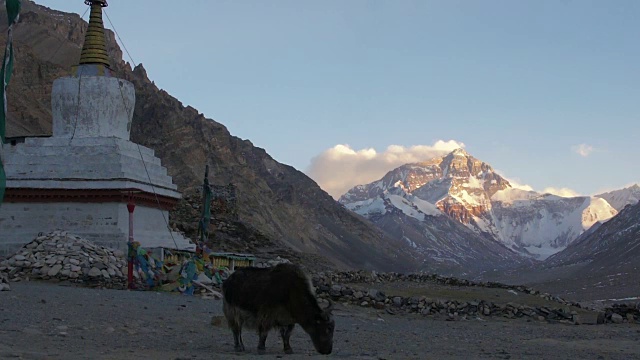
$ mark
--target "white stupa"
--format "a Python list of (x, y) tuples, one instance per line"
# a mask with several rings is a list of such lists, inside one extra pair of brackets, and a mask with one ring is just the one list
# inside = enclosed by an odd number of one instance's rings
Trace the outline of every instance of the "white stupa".
[(52, 91), (53, 137), (26, 137), (23, 142), (3, 143), (7, 178), (7, 187), (4, 201), (0, 206), (0, 255), (11, 253), (41, 233), (61, 228), (104, 246), (125, 250), (129, 232), (129, 215), (126, 203), (131, 200), (135, 203), (134, 220), (134, 239), (147, 248), (161, 247), (184, 250), (193, 250), (195, 245), (178, 233), (170, 231), (168, 226), (169, 212), (181, 197), (166, 170), (152, 150), (129, 141), (135, 101), (134, 85), (125, 80), (113, 77), (106, 49), (101, 8), (107, 6), (106, 0), (88, 0), (91, 10), (90, 21), (79, 65), (73, 68), (73, 76), (55, 79)]

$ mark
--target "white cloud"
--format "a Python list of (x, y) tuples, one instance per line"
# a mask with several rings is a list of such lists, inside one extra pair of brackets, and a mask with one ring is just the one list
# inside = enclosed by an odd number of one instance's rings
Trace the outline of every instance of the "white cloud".
[(578, 192), (572, 189), (564, 187), (562, 188), (548, 187), (544, 189), (543, 188), (542, 193), (547, 193), (555, 195), (562, 197), (572, 197), (581, 196)]
[(587, 157), (595, 150), (593, 146), (586, 144), (582, 143), (584, 144), (575, 145), (571, 147), (572, 151), (584, 157)]
[(436, 157), (441, 156), (458, 148), (464, 148), (465, 144), (452, 140), (447, 141), (439, 140), (432, 145), (416, 145), (409, 147), (398, 145), (391, 145), (383, 152), (379, 153), (373, 148), (355, 150), (346, 144), (339, 144), (323, 152), (312, 159), (309, 167), (306, 172), (308, 176), (317, 182), (321, 188), (337, 199), (354, 186), (369, 183), (381, 178), (389, 171), (403, 164), (424, 161)]
[(528, 191), (534, 191), (533, 187), (529, 186), (531, 185), (523, 184), (522, 182), (519, 178), (515, 177), (509, 177), (505, 175), (505, 174), (502, 170), (494, 169), (495, 172), (509, 182), (513, 188)]
[(518, 181), (520, 180), (509, 179), (505, 178), (511, 185), (513, 188), (528, 191), (534, 191), (533, 187), (527, 184), (523, 184)]

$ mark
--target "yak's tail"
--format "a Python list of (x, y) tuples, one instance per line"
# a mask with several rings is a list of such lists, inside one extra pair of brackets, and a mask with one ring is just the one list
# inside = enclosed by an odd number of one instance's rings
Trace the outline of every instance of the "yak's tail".
[(244, 310), (239, 307), (232, 304), (225, 298), (223, 301), (223, 311), (226, 319), (230, 328), (242, 328), (244, 324), (244, 326), (251, 328), (257, 328), (257, 324), (258, 320), (251, 312)]

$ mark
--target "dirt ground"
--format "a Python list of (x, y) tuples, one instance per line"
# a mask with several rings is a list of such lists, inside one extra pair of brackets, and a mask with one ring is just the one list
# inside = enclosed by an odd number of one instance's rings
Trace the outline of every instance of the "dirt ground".
[(251, 330), (244, 333), (244, 341), (248, 351), (243, 354), (234, 354), (232, 334), (224, 324), (212, 325), (212, 317), (222, 321), (221, 301), (189, 296), (152, 292), (90, 289), (46, 283), (12, 283), (12, 291), (0, 292), (0, 359), (255, 359), (284, 358), (288, 359), (327, 358), (372, 359), (640, 359), (640, 324), (577, 325), (555, 324), (534, 321), (485, 318), (453, 321), (431, 316), (411, 315), (392, 315), (374, 310), (337, 304), (335, 312), (336, 324), (333, 353), (325, 357), (316, 353), (307, 335), (297, 325), (291, 340), (295, 355), (283, 355), (281, 342), (274, 330), (267, 339), (267, 355), (256, 355), (257, 337)]

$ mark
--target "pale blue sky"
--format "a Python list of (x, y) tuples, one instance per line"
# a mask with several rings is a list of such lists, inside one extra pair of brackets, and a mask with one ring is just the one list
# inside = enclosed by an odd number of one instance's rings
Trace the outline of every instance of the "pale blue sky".
[[(136, 63), (143, 63), (154, 83), (182, 101), (228, 127), (231, 133), (263, 148), (277, 160), (305, 172), (313, 157), (338, 144), (347, 144), (356, 150), (373, 147), (381, 153), (390, 145), (431, 145), (438, 139), (463, 142), (467, 151), (507, 175), (540, 190), (549, 187), (567, 187), (586, 195), (640, 181), (640, 1), (539, 0), (531, 1), (386, 1), (326, 0), (320, 1), (110, 0), (107, 12)], [(82, 14), (86, 8), (82, 0), (35, 0), (41, 5)], [(571, 149), (583, 143), (594, 148), (588, 156), (579, 155)]]

